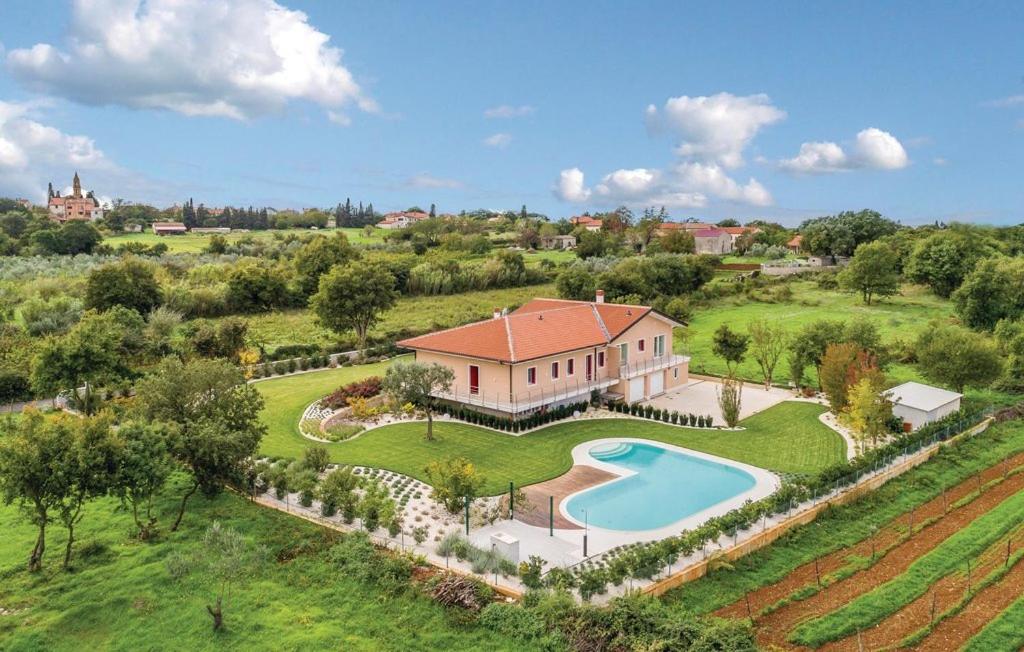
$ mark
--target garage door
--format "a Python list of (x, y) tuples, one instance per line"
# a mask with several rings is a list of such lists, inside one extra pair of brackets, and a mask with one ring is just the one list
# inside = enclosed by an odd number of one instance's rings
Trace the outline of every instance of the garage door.
[(644, 377), (632, 378), (629, 382), (629, 401), (631, 402), (644, 399)]
[(664, 372), (659, 371), (650, 375), (650, 396), (656, 396), (662, 394), (664, 391)]

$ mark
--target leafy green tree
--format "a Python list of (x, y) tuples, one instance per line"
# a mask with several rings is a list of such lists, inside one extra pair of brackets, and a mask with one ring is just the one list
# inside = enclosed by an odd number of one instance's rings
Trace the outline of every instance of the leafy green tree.
[(210, 237), (210, 238), (207, 244), (203, 249), (204, 253), (216, 255), (221, 255), (226, 253), (228, 249), (228, 241), (223, 235), (215, 234)]
[(67, 255), (90, 254), (102, 243), (102, 234), (90, 223), (78, 220), (68, 222), (58, 229), (45, 229), (34, 232), (31, 239), (37, 251), (44, 255)]
[(355, 489), (360, 485), (360, 478), (352, 472), (351, 468), (345, 467), (334, 471), (327, 475), (318, 485), (316, 489), (316, 497), (324, 507), (325, 512), (332, 512), (343, 506), (347, 506), (351, 509), (354, 502), (358, 502), (358, 497), (355, 493)]
[(239, 263), (229, 273), (227, 285), (227, 300), (231, 309), (238, 312), (251, 313), (264, 312), (286, 306), (288, 302), (288, 293), (285, 280), (281, 272), (267, 265), (255, 263)]
[(61, 470), (61, 477), (67, 485), (67, 494), (58, 511), (59, 517), (67, 531), (67, 536), (63, 566), (69, 569), (71, 560), (75, 529), (84, 516), (83, 509), (88, 501), (106, 495), (115, 482), (121, 452), (117, 441), (112, 434), (112, 415), (103, 414), (97, 417), (73, 420), (69, 430), (72, 446)]
[(734, 376), (736, 367), (742, 362), (749, 346), (750, 336), (742, 333), (735, 332), (726, 324), (722, 324), (716, 330), (713, 336), (712, 347), (713, 353), (721, 358), (726, 362), (730, 377)]
[(64, 469), (72, 456), (73, 442), (67, 421), (47, 420), (37, 411), (28, 408), (18, 421), (0, 421), (0, 494), (7, 505), (17, 502), (23, 514), (37, 529), (37, 537), (29, 558), (28, 569), (32, 573), (41, 570), (46, 544), (46, 529), (53, 518), (53, 512), (61, 507), (68, 496), (69, 486), (64, 477)]
[(660, 238), (659, 242), (661, 251), (668, 253), (683, 254), (691, 254), (695, 252), (695, 241), (693, 235), (688, 231), (680, 229), (670, 231)]
[(1024, 315), (1024, 258), (994, 258), (980, 261), (966, 277), (962, 285), (953, 294), (954, 309), (966, 325), (976, 329), (992, 330), (1001, 319), (1017, 319)]
[(750, 353), (761, 369), (766, 389), (770, 389), (775, 370), (786, 348), (788, 337), (787, 332), (780, 323), (772, 323), (764, 319), (759, 319), (748, 324), (748, 332), (750, 340)]
[(556, 288), (559, 296), (566, 299), (589, 301), (594, 299), (597, 287), (597, 280), (594, 274), (583, 264), (574, 264), (566, 267), (559, 273), (556, 279)]
[(393, 307), (399, 295), (395, 289), (396, 279), (383, 264), (351, 264), (334, 267), (321, 278), (318, 292), (311, 297), (310, 306), (322, 324), (338, 334), (350, 330), (355, 332), (361, 352), (365, 350), (369, 331), (383, 312)]
[(82, 317), (83, 305), (78, 299), (65, 295), (59, 295), (48, 299), (40, 297), (33, 297), (23, 303), (20, 308), (21, 317), (27, 331), (34, 336), (39, 336), (59, 334), (67, 332)]
[(177, 424), (181, 434), (174, 439), (172, 454), (192, 475), (192, 483), (184, 495), (171, 531), (176, 531), (180, 524), (189, 498), (200, 490), (206, 497), (214, 497), (222, 491), (225, 484), (240, 481), (250, 458), (254, 456), (267, 428), (258, 417), (264, 405), (262, 395), (252, 386), (245, 383), (243, 372), (231, 363), (221, 360), (196, 360), (185, 363), (171, 357), (160, 363), (153, 372), (136, 384), (136, 400), (141, 417)]
[(851, 256), (858, 245), (895, 233), (898, 227), (896, 223), (883, 217), (877, 211), (863, 210), (855, 212), (848, 211), (832, 216), (819, 217), (803, 222), (799, 228), (802, 239), (802, 248), (818, 256)]
[[(93, 411), (91, 385), (109, 385), (131, 377), (133, 373), (131, 364), (146, 343), (142, 340), (143, 324), (141, 317), (134, 311), (121, 307), (101, 313), (89, 312), (66, 335), (49, 339), (43, 343), (32, 363), (32, 385), (39, 393), (52, 395), (69, 389), (88, 415)], [(85, 394), (79, 395), (79, 388), (85, 384)]]
[(1003, 371), (1002, 357), (994, 343), (985, 336), (955, 325), (938, 323), (933, 323), (919, 335), (915, 345), (918, 361), (918, 368), (925, 377), (934, 382), (951, 387), (959, 393), (966, 387), (985, 388), (997, 379)]
[(102, 266), (90, 272), (86, 282), (86, 308), (104, 311), (118, 305), (134, 310), (141, 315), (147, 315), (162, 303), (161, 289), (150, 265), (134, 258), (129, 258)]
[(468, 459), (463, 457), (453, 457), (445, 460), (432, 462), (425, 467), (424, 471), (432, 488), (431, 498), (444, 506), (449, 513), (456, 513), (463, 507), (466, 496), (473, 500), (485, 484), (485, 479)]
[(224, 606), (233, 585), (243, 582), (252, 575), (268, 557), (267, 547), (251, 545), (237, 530), (222, 526), (220, 522), (214, 521), (208, 528), (204, 534), (201, 546), (192, 560), (184, 560), (193, 568), (200, 570), (204, 576), (214, 580), (216, 587), (215, 602), (205, 608), (212, 619), (213, 631), (222, 630), (224, 623)]
[(330, 237), (322, 235), (316, 236), (301, 247), (295, 254), (294, 263), (300, 291), (306, 296), (314, 294), (318, 289), (320, 278), (335, 266), (346, 264), (358, 256), (357, 252), (350, 244), (346, 236), (339, 232)]
[(927, 285), (936, 294), (942, 297), (949, 297), (961, 284), (982, 258), (993, 253), (978, 237), (968, 233), (943, 229), (917, 242), (914, 246), (905, 265), (905, 274), (912, 281)]
[(435, 363), (426, 364), (415, 362), (397, 362), (389, 366), (382, 382), (382, 391), (391, 398), (396, 407), (410, 403), (423, 409), (427, 417), (426, 441), (433, 441), (432, 395), (449, 391), (454, 380), (454, 373), (449, 367)]
[(584, 230), (577, 235), (577, 240), (576, 255), (581, 259), (604, 256), (609, 254), (616, 250), (618, 247), (613, 238), (601, 232), (596, 232)]
[(170, 452), (175, 434), (175, 430), (162, 424), (145, 424), (134, 421), (122, 425), (117, 431), (116, 435), (121, 447), (121, 452), (111, 493), (120, 499), (123, 505), (130, 508), (137, 530), (137, 537), (143, 541), (150, 540), (156, 533), (156, 519), (152, 513), (153, 498), (161, 491), (174, 467)]
[(899, 275), (897, 270), (898, 262), (896, 253), (889, 245), (879, 242), (868, 242), (858, 246), (850, 263), (837, 275), (840, 287), (860, 293), (865, 304), (870, 305), (874, 296), (891, 296), (899, 292)]

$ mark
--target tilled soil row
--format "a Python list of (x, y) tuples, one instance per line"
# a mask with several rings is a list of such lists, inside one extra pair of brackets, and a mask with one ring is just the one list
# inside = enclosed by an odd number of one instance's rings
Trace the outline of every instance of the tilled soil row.
[(933, 549), (950, 536), (1012, 495), (1024, 488), (1024, 473), (1017, 473), (990, 488), (969, 503), (949, 513), (891, 548), (888, 553), (871, 566), (848, 577), (825, 587), (819, 592), (803, 600), (795, 601), (759, 618), (755, 623), (758, 641), (763, 646), (793, 647), (787, 640), (787, 634), (800, 622), (832, 612), (882, 583), (902, 573), (917, 559)]
[[(992, 620), (1004, 611), (1020, 597), (1024, 583), (1024, 559), (1020, 559), (999, 581), (984, 588), (973, 597), (963, 610), (938, 624), (915, 649), (927, 652), (943, 652), (960, 649)], [(1015, 548), (1022, 544), (1015, 543)]]
[[(819, 652), (851, 651), (860, 649), (877, 650), (896, 648), (909, 636), (931, 623), (933, 607), (936, 619), (946, 610), (955, 606), (966, 596), (970, 587), (977, 588), (989, 575), (1002, 567), (1007, 557), (1007, 540), (1011, 541), (1010, 554), (1021, 546), (1022, 540), (1018, 529), (991, 546), (978, 558), (972, 561), (970, 577), (966, 575), (966, 567), (943, 578), (934, 584), (928, 592), (904, 606), (898, 611), (869, 629), (863, 631), (859, 639), (856, 635), (819, 647)], [(946, 650), (958, 649), (958, 645), (941, 649)]]
[[(779, 581), (752, 591), (746, 597), (716, 611), (716, 616), (742, 618), (747, 616), (747, 601), (749, 597), (751, 610), (755, 615), (765, 608), (816, 582), (819, 573), (822, 578), (847, 566), (850, 556), (871, 557), (873, 550), (882, 554), (897, 545), (909, 526), (911, 513), (907, 511), (880, 528), (876, 533), (851, 547), (842, 549), (818, 558), (817, 571), (813, 561), (796, 568)], [(942, 517), (945, 510), (977, 490), (979, 481), (974, 476), (945, 491), (945, 500), (941, 495), (915, 508), (912, 513), (914, 525)], [(981, 472), (982, 485), (1002, 477), (1009, 470), (1024, 468), (1024, 451)]]

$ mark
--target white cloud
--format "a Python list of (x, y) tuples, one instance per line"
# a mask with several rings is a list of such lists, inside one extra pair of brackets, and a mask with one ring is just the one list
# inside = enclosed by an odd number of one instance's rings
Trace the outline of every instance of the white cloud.
[(653, 134), (665, 131), (676, 134), (682, 139), (676, 151), (680, 156), (691, 157), (704, 162), (716, 163), (728, 168), (740, 167), (743, 163), (742, 152), (762, 128), (780, 121), (786, 117), (786, 113), (772, 104), (770, 98), (764, 94), (737, 96), (723, 92), (715, 95), (694, 97), (682, 96), (668, 99), (660, 112), (653, 104), (648, 106), (645, 116), (648, 128)]
[(535, 107), (528, 105), (513, 106), (511, 105), (501, 105), (489, 108), (484, 111), (485, 118), (510, 118), (525, 117), (535, 113)]
[(743, 152), (762, 127), (784, 119), (785, 112), (773, 106), (765, 94), (738, 97), (725, 92), (708, 97), (677, 97), (669, 99), (661, 111), (651, 104), (646, 110), (645, 121), (651, 133), (670, 132), (683, 138), (675, 152), (681, 159), (666, 169), (637, 168), (617, 170), (605, 175), (592, 191), (583, 184), (583, 171), (576, 168), (562, 171), (555, 195), (564, 200), (579, 203), (595, 198), (605, 205), (660, 206), (675, 208), (703, 208), (713, 199), (764, 207), (773, 203), (772, 194), (753, 177), (742, 184), (729, 176), (727, 170), (743, 165)]
[(710, 195), (727, 200), (757, 206), (767, 206), (772, 204), (773, 200), (769, 191), (755, 179), (750, 178), (744, 186), (728, 176), (720, 166), (689, 162), (679, 164), (674, 171), (677, 176), (675, 186), (691, 192)]
[(236, 0), (232, 2), (208, 2), (204, 0), (76, 0), (73, 5), (67, 50), (43, 42), (27, 49), (10, 50), (5, 60), (12, 74), (31, 89), (92, 105), (117, 104), (133, 107), (165, 109), (191, 116), (221, 116), (240, 120), (280, 110), (291, 100), (304, 100), (332, 109), (353, 105), (365, 111), (377, 111), (377, 104), (367, 96), (341, 62), (342, 50), (329, 44), (330, 37), (309, 24), (307, 16), (268, 0)]
[(933, 164), (937, 166), (944, 166), (948, 165), (948, 160), (943, 157), (934, 157), (933, 160)]
[(512, 142), (512, 135), (505, 133), (496, 133), (482, 140), (484, 145), (494, 148), (499, 148), (499, 149), (507, 147)]
[(820, 174), (860, 169), (894, 170), (907, 167), (910, 162), (906, 150), (899, 140), (888, 132), (873, 127), (859, 131), (849, 154), (836, 142), (810, 142), (802, 144), (796, 157), (778, 162), (782, 169), (796, 173)]
[(419, 189), (459, 189), (463, 187), (462, 182), (453, 179), (438, 177), (425, 173), (421, 173), (413, 176), (408, 179), (405, 184), (407, 187)]
[(909, 159), (905, 149), (898, 139), (888, 132), (875, 128), (868, 128), (858, 133), (854, 147), (855, 161), (862, 167), (891, 170), (905, 168), (909, 163)]
[(602, 196), (620, 199), (642, 197), (655, 188), (661, 176), (660, 171), (641, 168), (634, 169), (621, 169), (606, 175), (595, 189), (597, 193)]
[(584, 173), (578, 168), (569, 168), (561, 171), (559, 180), (556, 186), (555, 191), (556, 196), (565, 201), (577, 203), (587, 201), (591, 195), (591, 190), (585, 186)]
[(845, 169), (848, 162), (847, 155), (839, 145), (833, 142), (808, 142), (802, 144), (798, 155), (791, 159), (780, 161), (781, 168), (794, 172), (815, 173), (839, 171)]
[(83, 135), (70, 135), (37, 120), (38, 114), (45, 105), (38, 102), (21, 103), (0, 101), (0, 195), (26, 196), (40, 202), (45, 196), (46, 181), (69, 176), (76, 170), (101, 170), (112, 171), (116, 167), (109, 161), (91, 138)]

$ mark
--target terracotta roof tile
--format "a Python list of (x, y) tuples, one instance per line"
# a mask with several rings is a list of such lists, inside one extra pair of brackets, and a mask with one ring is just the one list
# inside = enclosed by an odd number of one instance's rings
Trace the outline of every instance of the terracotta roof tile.
[(620, 335), (651, 311), (649, 307), (549, 299), (534, 299), (508, 315), (404, 340), (397, 344), (404, 347), (507, 362), (519, 362), (595, 346), (603, 346)]

